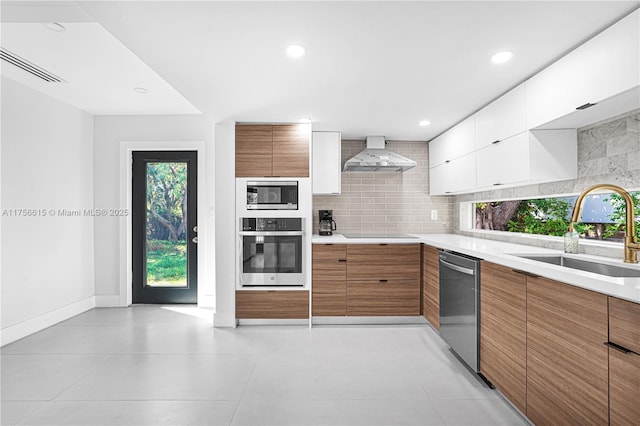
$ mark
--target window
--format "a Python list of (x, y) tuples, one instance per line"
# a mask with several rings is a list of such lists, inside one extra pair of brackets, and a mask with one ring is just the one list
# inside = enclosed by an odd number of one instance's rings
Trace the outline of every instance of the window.
[[(557, 197), (517, 200), (511, 200), (475, 203), (475, 229), (491, 230), (555, 236), (562, 236), (568, 227), (577, 196), (561, 196)], [(625, 204), (623, 199), (620, 195), (613, 193), (606, 194), (591, 194), (585, 198), (582, 211), (581, 222), (574, 225), (575, 230), (579, 233), (581, 238), (594, 239), (610, 241), (623, 241), (625, 228)], [(640, 192), (629, 192), (635, 204), (635, 212), (636, 222), (640, 217)], [(640, 227), (636, 226), (636, 236), (640, 238)]]

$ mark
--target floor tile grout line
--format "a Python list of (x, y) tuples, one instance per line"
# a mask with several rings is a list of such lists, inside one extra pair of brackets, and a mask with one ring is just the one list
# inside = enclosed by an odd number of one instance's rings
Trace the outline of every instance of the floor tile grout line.
[(107, 364), (110, 360), (117, 355), (110, 355), (103, 361), (88, 371), (68, 386), (63, 389), (54, 396), (50, 401), (54, 401), (65, 392), (90, 375), (94, 373), (99, 367)]
[(264, 347), (261, 343), (259, 352), (256, 355), (255, 361), (248, 376), (247, 380), (243, 388), (238, 401), (235, 408), (230, 420), (229, 425), (232, 425), (236, 417), (238, 410), (243, 399), (250, 382), (264, 349)]

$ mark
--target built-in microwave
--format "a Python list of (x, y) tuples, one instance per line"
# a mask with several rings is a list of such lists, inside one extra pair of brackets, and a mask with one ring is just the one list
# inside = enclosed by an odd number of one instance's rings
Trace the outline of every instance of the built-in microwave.
[(298, 210), (298, 181), (248, 181), (246, 184), (246, 195), (247, 199), (246, 206), (247, 210)]

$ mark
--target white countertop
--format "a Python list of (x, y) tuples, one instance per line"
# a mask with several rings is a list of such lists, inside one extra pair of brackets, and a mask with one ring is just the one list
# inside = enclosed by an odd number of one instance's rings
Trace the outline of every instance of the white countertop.
[[(329, 236), (312, 235), (312, 244), (394, 244), (423, 243), (439, 248), (459, 252), (508, 267), (594, 291), (634, 302), (640, 304), (640, 278), (630, 278), (612, 277), (527, 259), (517, 257), (512, 254), (561, 254), (562, 251), (543, 248), (451, 234), (412, 234), (415, 238), (348, 238), (340, 234)], [(640, 270), (640, 265), (625, 264), (622, 259), (608, 258), (580, 254), (569, 256), (578, 258), (627, 267)]]

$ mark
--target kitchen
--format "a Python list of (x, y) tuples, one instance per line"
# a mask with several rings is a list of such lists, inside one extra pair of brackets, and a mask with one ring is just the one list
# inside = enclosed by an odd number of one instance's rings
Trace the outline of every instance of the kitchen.
[[(418, 166), (403, 173), (384, 174), (349, 172), (337, 174), (342, 180), (340, 195), (314, 195), (312, 199), (306, 199), (306, 210), (311, 217), (305, 218), (307, 235), (316, 234), (319, 224), (319, 210), (332, 210), (337, 227), (333, 239), (344, 233), (445, 234), (480, 235), (465, 225), (470, 202), (537, 195), (576, 194), (591, 184), (614, 182), (627, 189), (637, 189), (637, 173), (633, 170), (634, 154), (632, 149), (623, 148), (637, 143), (637, 105), (577, 126), (576, 178), (544, 183), (538, 182), (478, 192), (463, 189), (456, 195), (433, 196), (430, 190), (430, 149), (422, 142), (407, 142), (416, 138), (409, 135), (388, 138), (388, 147), (417, 162)], [(236, 326), (237, 257), (236, 252), (240, 222), (237, 214), (238, 204), (247, 198), (237, 196), (236, 171), (232, 169), (235, 157), (236, 123), (291, 123), (295, 118), (283, 118), (265, 113), (262, 118), (247, 118), (218, 123), (208, 127), (205, 121), (197, 118), (176, 117), (181, 123), (172, 129), (171, 120), (140, 118), (138, 122), (124, 118), (104, 116), (95, 118), (92, 138), (96, 141), (91, 151), (85, 154), (94, 161), (95, 184), (83, 189), (86, 199), (93, 199), (95, 190), (95, 203), (119, 206), (118, 169), (119, 154), (115, 148), (120, 141), (185, 140), (204, 140), (210, 143), (215, 137), (215, 150), (206, 150), (207, 160), (216, 166), (208, 169), (206, 179), (208, 191), (216, 200), (200, 205), (202, 233), (215, 235), (215, 240), (202, 237), (209, 248), (198, 265), (206, 268), (201, 277), (207, 286), (214, 282), (215, 289), (208, 288), (206, 296), (215, 295), (215, 325), (220, 328)], [(121, 280), (122, 250), (118, 253), (123, 230), (116, 219), (102, 222), (95, 219), (95, 248), (87, 250), (94, 253), (95, 260), (86, 259), (86, 263), (95, 262), (95, 270), (87, 271), (89, 275), (95, 274), (95, 287), (85, 293), (89, 296), (95, 295), (100, 302), (97, 306), (122, 306), (124, 292), (118, 284)], [(364, 149), (364, 136), (384, 134), (387, 130), (375, 128), (357, 133), (345, 126), (323, 125), (313, 117), (312, 131), (342, 131), (339, 170), (344, 162)], [(525, 260), (510, 259), (508, 266), (533, 273), (551, 269), (551, 277), (567, 283), (571, 274)], [(539, 253), (536, 244), (562, 250), (562, 240), (537, 242), (530, 237), (498, 236), (509, 241), (527, 244), (529, 253)], [(507, 84), (501, 91), (488, 94), (476, 108), (468, 108), (449, 123), (451, 127), (490, 101), (527, 78)], [(461, 251), (459, 245), (448, 243), (436, 236), (418, 240), (433, 247)], [(594, 135), (605, 141), (610, 151), (602, 153), (598, 165), (594, 160), (597, 154), (590, 139)], [(308, 242), (306, 273), (312, 273), (311, 253), (322, 237), (314, 235)], [(499, 255), (492, 254), (488, 244), (479, 250), (487, 257), (479, 256), (477, 249), (468, 253), (497, 263)], [(581, 243), (581, 249), (599, 255), (608, 250)], [(3, 80), (3, 86), (11, 93), (22, 93)], [(411, 316), (413, 321), (419, 320), (421, 300), (418, 292), (418, 313)], [(115, 29), (125, 18), (111, 17)], [(634, 9), (625, 9), (625, 14), (618, 10), (616, 17), (620, 19)], [(615, 248), (615, 258), (622, 259), (622, 250)], [(626, 166), (610, 167), (608, 161)], [(106, 12), (98, 6), (92, 13)], [(419, 275), (418, 280), (427, 281), (425, 276)], [(307, 190), (300, 196), (311, 197)], [(4, 225), (3, 238), (8, 234)], [(5, 247), (3, 256), (10, 255)], [(380, 243), (365, 240), (361, 243)], [(265, 217), (258, 213), (251, 217)], [(349, 243), (347, 249), (358, 244)], [(3, 276), (3, 290), (7, 280)], [(246, 326), (240, 324), (239, 333)], [(435, 132), (429, 140), (439, 135)], [(8, 191), (3, 187), (3, 197)], [(281, 217), (291, 217), (288, 212)], [(318, 324), (314, 330), (323, 328)]]

